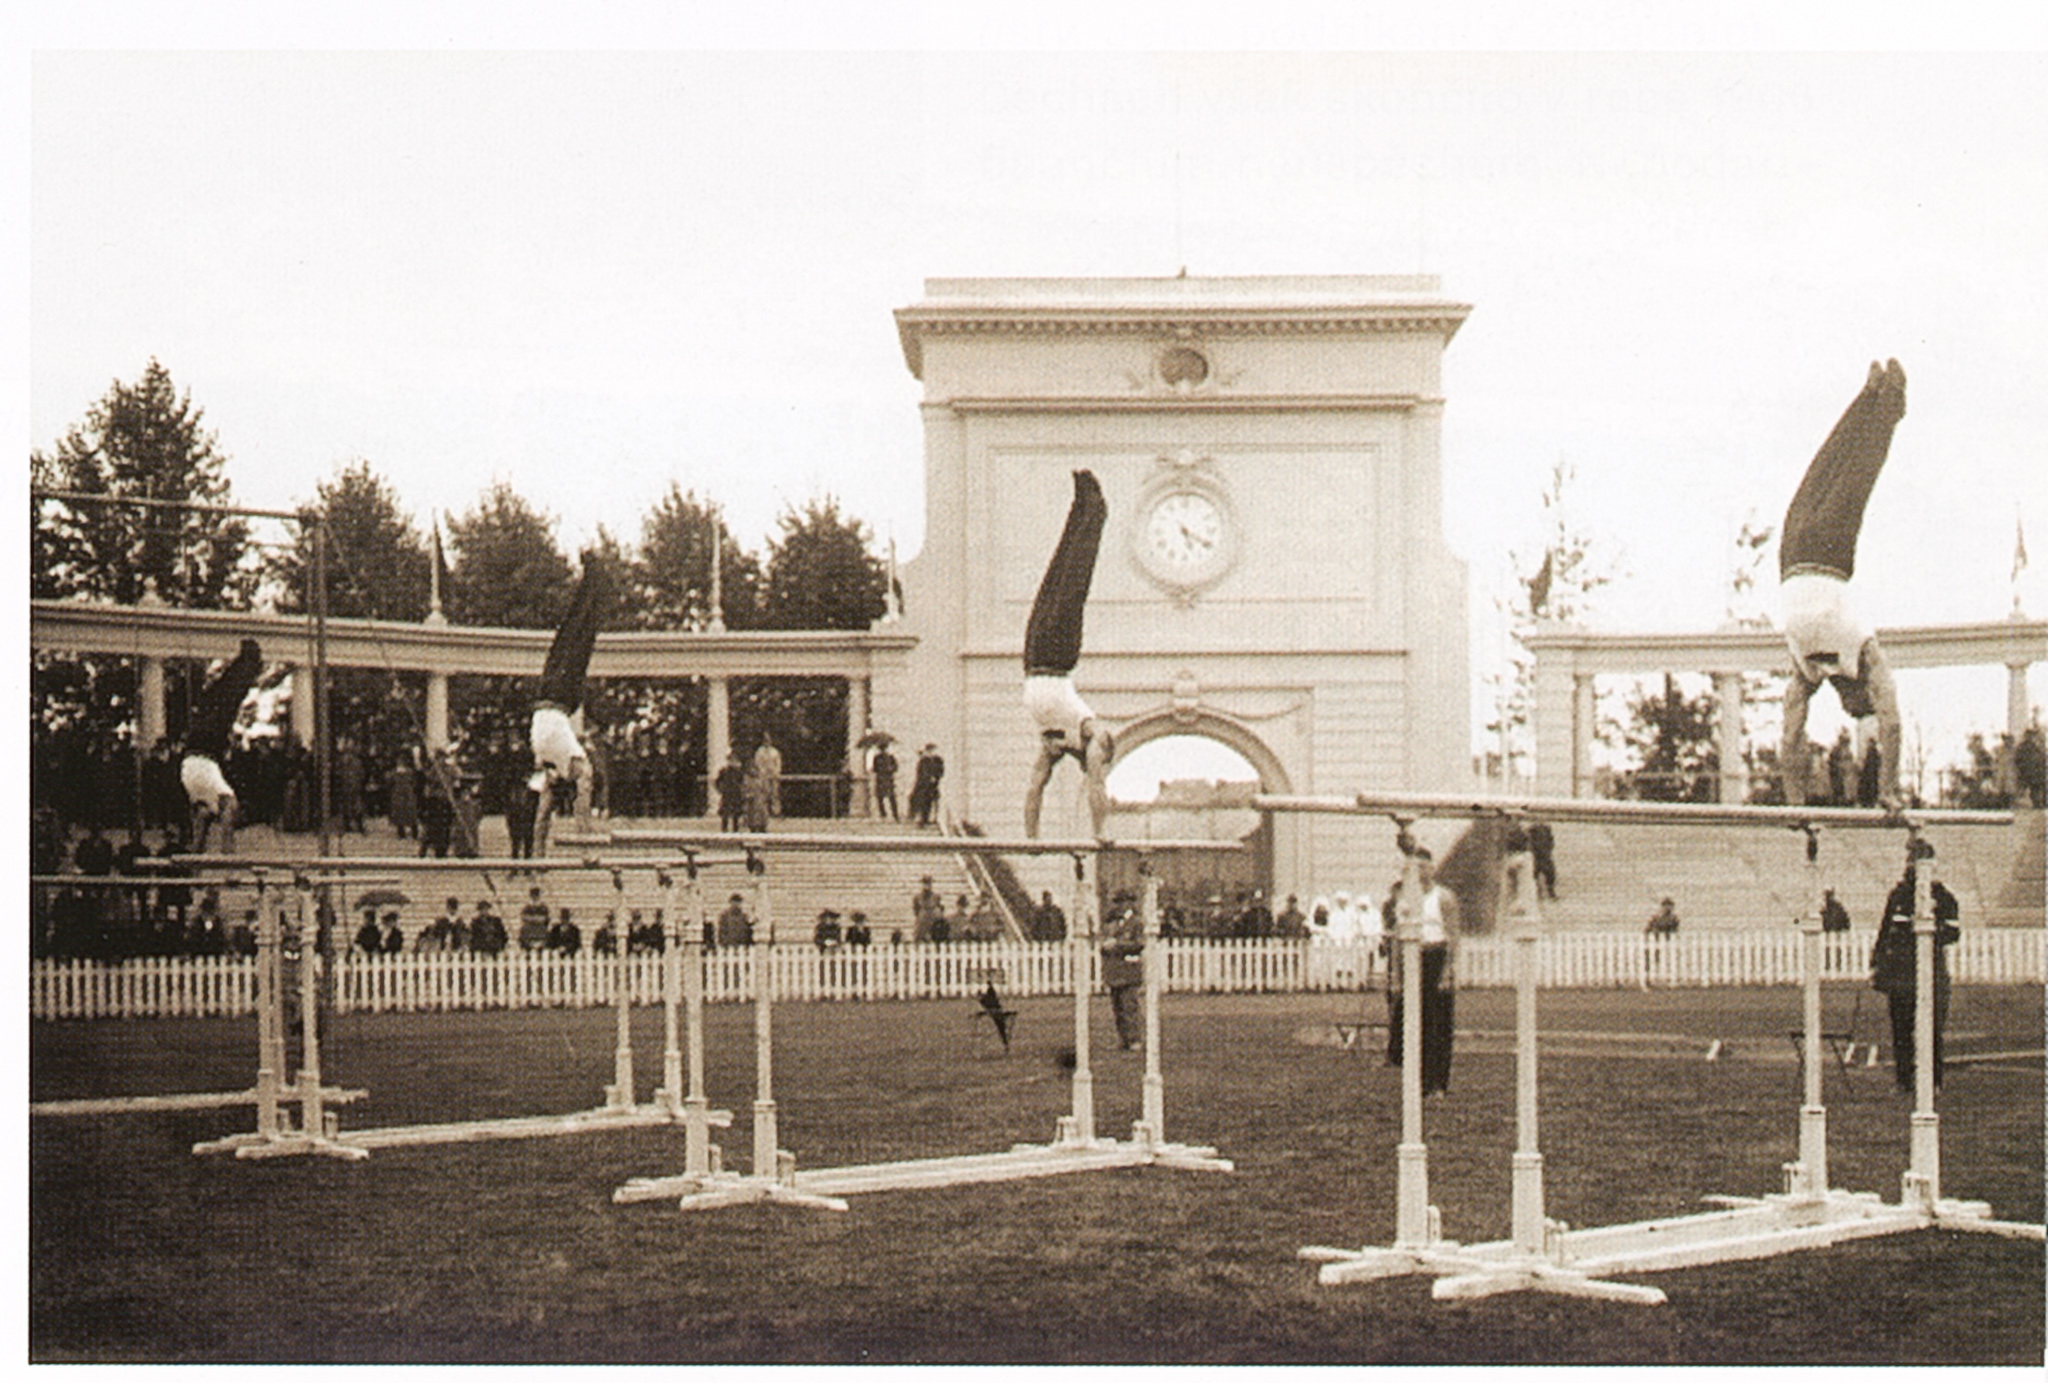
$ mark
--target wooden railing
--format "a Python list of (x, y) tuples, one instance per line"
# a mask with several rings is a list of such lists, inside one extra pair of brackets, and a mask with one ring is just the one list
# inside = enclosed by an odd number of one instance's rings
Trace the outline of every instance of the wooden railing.
[[(998, 942), (835, 949), (783, 944), (766, 953), (777, 998), (794, 1002), (972, 997), (998, 969), (1005, 997), (1073, 993), (1073, 952), (1065, 943)], [(588, 952), (572, 956), (514, 951), (500, 956), (461, 954), (344, 955), (335, 973), (335, 1002), (344, 1013), (600, 1006), (614, 1000), (615, 957)], [(1703, 932), (1655, 941), (1639, 935), (1587, 932), (1550, 934), (1536, 942), (1540, 985), (1551, 988), (1783, 986), (1800, 982), (1801, 935), (1790, 926), (1769, 931)], [(80, 960), (34, 960), (29, 968), (30, 1014), (35, 1019), (166, 1016), (232, 1016), (252, 1013), (256, 994), (251, 957), (142, 957), (114, 964)], [(1166, 942), (1166, 988), (1177, 993), (1284, 993), (1357, 989), (1385, 968), (1371, 949), (1278, 940), (1176, 940)], [(2048, 974), (2048, 936), (2040, 929), (1968, 929), (1948, 954), (1957, 983), (2041, 985)], [(705, 997), (710, 1002), (750, 1002), (757, 952), (727, 948), (704, 954)], [(1493, 936), (1462, 943), (1458, 980), (1464, 988), (1506, 987), (1512, 983), (1512, 941)], [(1823, 979), (1865, 981), (1873, 934), (1866, 929), (1823, 937)], [(626, 959), (635, 1003), (660, 1002), (663, 956), (642, 952)], [(1090, 983), (1098, 981), (1098, 964), (1091, 954)]]

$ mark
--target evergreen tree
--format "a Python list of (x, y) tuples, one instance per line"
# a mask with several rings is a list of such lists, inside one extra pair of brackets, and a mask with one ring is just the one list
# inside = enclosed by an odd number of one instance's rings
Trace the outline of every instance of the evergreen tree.
[(319, 484), (313, 503), (302, 505), (298, 539), (267, 562), (267, 574), (280, 586), (279, 608), (296, 612), (310, 609), (315, 519), (324, 518), (327, 526), (327, 613), (333, 616), (405, 621), (422, 620), (428, 610), (432, 561), (427, 540), (400, 505), (396, 492), (361, 459), (341, 466), (333, 479)]
[(740, 547), (726, 528), (719, 505), (674, 484), (644, 519), (635, 574), (642, 592), (637, 619), (647, 627), (674, 629), (704, 629), (711, 625), (710, 551), (713, 531), (719, 535), (721, 616), (727, 629), (758, 628), (762, 580), (760, 560)]
[[(238, 517), (157, 507), (46, 499), (35, 502), (32, 590), (37, 597), (87, 597), (127, 604), (136, 602), (149, 582), (166, 602), (200, 609), (245, 606), (254, 583), (242, 564), (248, 541), (247, 523)], [(31, 481), (35, 487), (114, 497), (220, 504), (231, 502), (225, 457), (187, 393), (181, 394), (162, 365), (153, 358), (134, 384), (117, 382), (48, 453), (31, 452)]]
[(786, 510), (780, 518), (780, 533), (772, 542), (767, 565), (763, 627), (771, 629), (865, 630), (886, 611), (887, 573), (884, 562), (872, 551), (871, 535), (862, 521), (841, 514), (836, 498), (826, 495), (810, 501), (802, 511)]
[(1711, 689), (1689, 697), (1682, 692), (1677, 678), (1668, 673), (1663, 676), (1661, 690), (1653, 693), (1640, 690), (1630, 696), (1626, 743), (1635, 753), (1638, 766), (1621, 776), (1625, 795), (1642, 800), (1703, 802), (1714, 800), (1719, 761), (1716, 739), (1716, 705)]
[[(202, 608), (244, 608), (255, 590), (256, 574), (245, 562), (250, 537), (245, 519), (203, 510), (32, 497), (31, 594), (39, 598), (85, 598), (133, 605), (149, 590), (169, 604)], [(48, 452), (31, 451), (30, 476), (33, 489), (119, 498), (222, 505), (232, 503), (224, 456), (188, 393), (179, 392), (165, 367), (152, 358), (134, 383), (116, 382)], [(59, 761), (107, 764), (126, 756), (136, 721), (136, 668), (127, 658), (38, 654), (31, 659), (32, 723), (49, 752), (39, 756), (31, 796), (42, 802), (60, 785), (44, 781), (43, 766)], [(206, 669), (174, 661), (166, 668), (167, 729), (174, 740), (182, 731), (182, 711)], [(71, 791), (101, 794), (133, 811), (134, 772), (121, 772), (63, 775)]]
[(443, 591), (450, 619), (458, 623), (511, 628), (554, 628), (568, 608), (575, 573), (555, 541), (555, 521), (539, 511), (501, 479), (485, 491), (474, 508), (448, 521), (453, 592)]

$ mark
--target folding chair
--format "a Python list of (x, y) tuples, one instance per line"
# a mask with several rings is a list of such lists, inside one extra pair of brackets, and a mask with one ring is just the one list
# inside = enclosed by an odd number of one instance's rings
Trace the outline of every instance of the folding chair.
[[(1829, 1028), (1824, 1017), (1819, 1039), (1833, 1053), (1847, 1090), (1854, 1098), (1855, 1087), (1850, 1074), (1855, 1067), (1855, 1052), (1859, 1042), (1857, 1035), (1864, 990), (1859, 985), (1847, 1020), (1840, 1028)], [(1802, 1064), (1804, 1060), (1804, 1029), (1792, 1029), (1788, 1035)], [(1870, 1046), (1873, 1057), (1878, 1047), (1874, 1041)]]
[(996, 981), (1002, 977), (1000, 969), (989, 973), (987, 986), (978, 997), (977, 1006), (968, 1014), (970, 1025), (986, 1019), (998, 1038), (1005, 1053), (1010, 1050), (1012, 1028), (1018, 1015), (1017, 1011), (1005, 1005), (996, 987)]

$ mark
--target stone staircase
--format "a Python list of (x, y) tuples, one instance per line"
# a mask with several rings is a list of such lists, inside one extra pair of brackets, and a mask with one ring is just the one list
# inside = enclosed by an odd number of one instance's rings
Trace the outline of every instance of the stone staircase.
[[(1544, 908), (1548, 924), (1567, 929), (1641, 928), (1662, 897), (1672, 897), (1686, 929), (1745, 929), (1787, 924), (1814, 906), (1813, 888), (1806, 880), (1803, 834), (1783, 827), (1709, 827), (1693, 825), (1568, 823), (1555, 826), (1560, 898)], [(1937, 848), (1939, 877), (1957, 895), (1966, 925), (2041, 927), (2044, 913), (2043, 815), (2031, 810), (2010, 829), (1931, 827), (1926, 836)], [(1820, 885), (1833, 888), (1858, 928), (1875, 927), (1885, 898), (1904, 865), (1904, 836), (1898, 831), (1837, 829), (1821, 833)]]

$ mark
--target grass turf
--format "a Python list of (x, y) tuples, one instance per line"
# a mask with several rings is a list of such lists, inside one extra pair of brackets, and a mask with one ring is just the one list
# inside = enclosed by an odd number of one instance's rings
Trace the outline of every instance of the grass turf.
[[(1424, 1277), (1327, 1290), (1295, 1252), (1303, 1244), (1383, 1245), (1392, 1238), (1399, 1079), (1374, 1050), (1304, 1043), (1300, 1032), (1379, 1008), (1375, 996), (1172, 996), (1164, 1009), (1168, 1136), (1218, 1145), (1236, 1174), (1134, 1170), (855, 1198), (847, 1215), (754, 1206), (684, 1216), (667, 1203), (613, 1206), (610, 1192), (629, 1177), (680, 1171), (680, 1130), (629, 1130), (523, 1142), (380, 1150), (363, 1164), (192, 1157), (192, 1141), (254, 1126), (252, 1110), (31, 1121), (29, 1353), (34, 1361), (296, 1361), (2038, 1363), (2043, 1357), (2043, 1255), (2039, 1246), (1936, 1231), (1650, 1277), (1671, 1300), (1652, 1309), (1520, 1294), (1457, 1306), (1434, 1303)], [(1561, 1048), (1543, 1065), (1542, 1114), (1548, 1213), (1586, 1227), (1699, 1209), (1701, 1196), (1774, 1191), (1795, 1150), (1799, 1077), (1784, 1033), (1798, 1022), (1795, 990), (1546, 993), (1544, 1030), (1724, 1037), (1748, 1054), (1709, 1064), (1695, 1054)], [(964, 1001), (778, 1007), (775, 1075), (782, 1141), (808, 1167), (1046, 1142), (1070, 1099), (1058, 1052), (1071, 1044), (1071, 1002), (1025, 999), (1016, 1051), (1003, 1057)], [(610, 1011), (342, 1016), (330, 1038), (327, 1079), (372, 1091), (341, 1116), (352, 1127), (575, 1110), (596, 1104), (612, 1069)], [(253, 1022), (165, 1020), (32, 1024), (32, 1098), (246, 1088), (254, 1070)], [(1999, 1217), (2039, 1221), (2043, 1212), (2043, 1085), (2039, 1063), (1952, 1068), (1941, 1104), (1944, 1190), (1989, 1201)], [(1512, 1056), (1477, 1041), (1459, 1050), (1450, 1094), (1428, 1107), (1431, 1193), (1452, 1239), (1506, 1238), (1514, 1106)], [(1907, 1155), (1907, 1105), (1883, 1068), (1842, 1076), (1827, 1069), (1832, 1184), (1895, 1198)], [(719, 1140), (736, 1167), (747, 1162), (754, 1062), (750, 1009), (719, 1005), (708, 1013), (709, 1095), (736, 1118)], [(1952, 1053), (2042, 1048), (2040, 991), (1960, 987), (1950, 1016)], [(1143, 1054), (1115, 1052), (1104, 1002), (1094, 1009), (1098, 1129), (1123, 1134), (1137, 1113)], [(1512, 995), (1487, 990), (1459, 996), (1460, 1029), (1509, 1029)], [(659, 1012), (640, 1011), (633, 1031), (642, 1098), (660, 1078)], [(1878, 1037), (1883, 1018), (1865, 1003), (1863, 1037)]]

